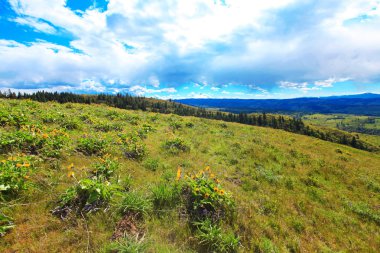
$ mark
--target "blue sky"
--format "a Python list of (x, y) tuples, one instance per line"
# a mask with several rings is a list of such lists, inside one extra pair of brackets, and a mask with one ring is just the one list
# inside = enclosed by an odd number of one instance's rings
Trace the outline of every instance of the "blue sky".
[(52, 91), (70, 91), (79, 93), (120, 92), (166, 99), (195, 97), (210, 98), (287, 98), (305, 96), (322, 96), (371, 92), (380, 93), (380, 0), (215, 0), (143, 0), (0, 0), (0, 91), (9, 89), (30, 92), (42, 89)]

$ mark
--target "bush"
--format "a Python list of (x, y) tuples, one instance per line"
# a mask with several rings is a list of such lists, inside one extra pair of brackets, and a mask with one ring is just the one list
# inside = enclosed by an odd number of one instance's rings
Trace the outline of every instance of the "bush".
[(140, 217), (142, 217), (146, 215), (152, 210), (151, 201), (148, 199), (143, 195), (137, 192), (129, 192), (124, 194), (121, 202), (119, 205), (119, 209), (120, 211), (123, 215), (128, 214), (134, 214)]
[(179, 185), (177, 184), (169, 184), (166, 182), (160, 182), (160, 183), (152, 187), (151, 191), (152, 193), (152, 201), (155, 208), (159, 209), (163, 209), (173, 207), (179, 203), (180, 201), (180, 197), (181, 189)]
[(200, 171), (199, 173), (186, 178), (185, 181), (183, 190), (186, 203), (186, 208), (191, 220), (196, 221), (210, 219), (214, 221), (218, 221), (224, 218), (232, 218), (234, 212), (235, 204), (230, 194), (225, 191), (219, 183), (219, 181), (214, 174), (210, 172), (208, 166), (204, 171)]
[(183, 140), (179, 138), (176, 138), (172, 140), (168, 140), (163, 144), (163, 148), (167, 151), (172, 154), (177, 154), (181, 152), (189, 152), (190, 150), (190, 146)]
[(101, 140), (91, 137), (84, 137), (80, 139), (77, 147), (77, 151), (81, 152), (86, 155), (90, 156), (91, 155), (100, 155), (104, 153), (104, 150), (106, 146), (106, 142), (105, 140)]
[(221, 228), (217, 225), (213, 224), (211, 220), (207, 219), (200, 222), (195, 223), (197, 230), (195, 236), (199, 242), (205, 249), (208, 252), (237, 252), (239, 245), (239, 239), (232, 233), (224, 233)]

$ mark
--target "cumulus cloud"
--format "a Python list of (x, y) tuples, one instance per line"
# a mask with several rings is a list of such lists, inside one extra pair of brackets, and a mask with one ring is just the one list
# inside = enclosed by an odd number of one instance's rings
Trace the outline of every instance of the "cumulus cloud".
[(25, 89), (40, 88), (70, 87), (74, 90), (113, 91), (129, 91), (139, 95), (165, 93), (175, 93), (180, 85), (188, 87), (190, 83), (212, 86), (213, 92), (227, 84), (240, 84), (264, 94), (277, 87), (305, 91), (327, 88), (348, 78), (360, 82), (380, 82), (380, 2), (370, 0), (325, 0), (319, 1), (283, 0), (241, 0), (219, 1), (209, 0), (163, 1), (109, 0), (107, 10), (91, 8), (78, 14), (66, 6), (66, 0), (9, 0), (10, 6), (17, 16), (10, 21), (27, 26), (41, 33), (54, 34), (57, 28), (66, 30), (73, 38), (68, 47), (41, 40), (24, 43), (8, 40), (0, 40), (0, 87)]

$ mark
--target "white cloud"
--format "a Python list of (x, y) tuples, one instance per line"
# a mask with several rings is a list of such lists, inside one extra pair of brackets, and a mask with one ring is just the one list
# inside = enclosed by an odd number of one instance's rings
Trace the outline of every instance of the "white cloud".
[(340, 78), (338, 79), (334, 78), (330, 78), (326, 80), (318, 81), (314, 82), (315, 85), (319, 87), (333, 87), (333, 84), (338, 82), (342, 82), (350, 80), (350, 78)]
[[(242, 84), (265, 94), (277, 86), (304, 91), (327, 88), (349, 76), (352, 80), (374, 82), (380, 79), (380, 7), (379, 2), (370, 0), (330, 0), (312, 1), (290, 0), (242, 0), (226, 1), (226, 6), (211, 0), (162, 1), (110, 0), (106, 12), (91, 8), (78, 15), (65, 6), (67, 0), (10, 0), (11, 6), (19, 15), (14, 22), (32, 27), (37, 31), (52, 34), (56, 33), (56, 27), (68, 31), (75, 38), (70, 44), (71, 48), (57, 45), (44, 41), (36, 41), (26, 45), (12, 41), (0, 40), (0, 87), (16, 87), (20, 88), (60, 86), (64, 84), (70, 87), (100, 90), (105, 89), (126, 89), (132, 85), (149, 85), (157, 88), (163, 86), (175, 87), (185, 83), (202, 86), (209, 85), (216, 91), (214, 85), (221, 86), (230, 83)], [(366, 22), (346, 22), (367, 14)], [(145, 94), (149, 88), (135, 90)], [(84, 54), (78, 54), (73, 48), (80, 50)], [(132, 46), (133, 50), (127, 49), (126, 45)], [(94, 83), (85, 84), (87, 79)], [(258, 85), (249, 86), (253, 82)]]
[(148, 88), (137, 85), (136, 85), (129, 88), (129, 91), (137, 95), (142, 96), (157, 93), (175, 93), (178, 91), (174, 88), (170, 88), (156, 89), (148, 89)]

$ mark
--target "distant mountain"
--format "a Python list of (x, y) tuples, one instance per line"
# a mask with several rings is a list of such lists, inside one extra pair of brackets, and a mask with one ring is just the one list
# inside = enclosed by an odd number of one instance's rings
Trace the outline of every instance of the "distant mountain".
[(380, 94), (364, 93), (365, 94), (325, 97), (309, 97), (289, 99), (184, 99), (176, 100), (174, 101), (188, 105), (209, 108), (215, 108), (225, 111), (238, 113), (239, 112), (249, 113), (256, 112), (287, 113), (293, 113), (297, 112), (308, 113), (338, 113), (363, 115), (380, 116)]

